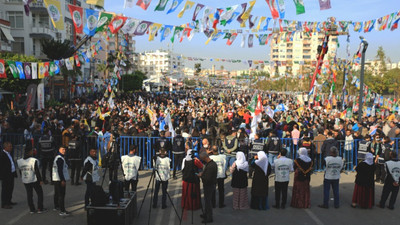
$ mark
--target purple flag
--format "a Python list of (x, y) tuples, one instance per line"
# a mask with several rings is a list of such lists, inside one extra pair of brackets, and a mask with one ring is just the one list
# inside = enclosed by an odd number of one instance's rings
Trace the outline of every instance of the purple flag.
[(134, 35), (139, 36), (140, 36), (144, 35), (147, 31), (149, 27), (152, 23), (153, 22), (145, 21), (141, 21), (139, 25), (137, 27), (134, 33)]
[(247, 7), (247, 3), (242, 3), (244, 4), (241, 4), (242, 9), (243, 9), (241, 14), (237, 17), (237, 20), (240, 24), (244, 22), (243, 21), (241, 18), (242, 16), (245, 12)]
[(30, 9), (29, 4), (34, 0), (23, 0), (24, 4), (24, 8), (26, 16), (29, 16)]
[(28, 79), (32, 79), (32, 74), (31, 63), (23, 63), (25, 78)]
[(196, 19), (200, 11), (203, 9), (204, 5), (202, 4), (200, 4), (198, 3), (195, 8), (195, 10), (193, 14), (192, 21), (196, 21)]
[(320, 8), (320, 10), (326, 10), (331, 8), (331, 4), (330, 0), (319, 0)]

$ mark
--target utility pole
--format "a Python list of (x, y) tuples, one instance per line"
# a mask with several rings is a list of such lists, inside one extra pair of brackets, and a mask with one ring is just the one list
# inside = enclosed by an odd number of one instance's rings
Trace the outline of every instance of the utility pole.
[(362, 121), (363, 109), (364, 87), (364, 76), (365, 58), (365, 54), (368, 47), (368, 42), (363, 38), (365, 37), (360, 36), (363, 46), (362, 53), (361, 65), (360, 78), (360, 86), (359, 99), (358, 118), (358, 122), (361, 123)]

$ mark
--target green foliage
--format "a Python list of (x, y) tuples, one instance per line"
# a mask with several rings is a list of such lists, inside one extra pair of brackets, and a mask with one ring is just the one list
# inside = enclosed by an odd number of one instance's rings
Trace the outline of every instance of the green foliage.
[[(18, 78), (16, 80), (13, 76), (7, 64), (8, 63), (4, 63), (7, 65), (6, 68), (7, 79), (0, 79), (0, 88), (11, 92), (20, 93), (22, 94), (26, 92), (27, 87), (31, 84), (39, 84), (40, 80), (39, 79), (33, 80), (22, 80)], [(9, 60), (13, 61), (28, 62), (39, 62), (39, 60), (32, 56), (28, 56), (15, 54), (11, 53), (0, 53), (0, 58), (5, 60), (5, 61)]]
[(122, 85), (123, 82), (123, 86), (122, 90), (125, 92), (131, 92), (137, 90), (141, 90), (143, 85), (143, 81), (146, 79), (146, 75), (142, 72), (140, 71), (136, 71), (132, 74), (129, 74), (121, 76), (121, 80), (120, 83)]
[(377, 51), (376, 59), (379, 60), (381, 64), (380, 65), (380, 70), (383, 74), (384, 73), (387, 71), (386, 62), (386, 56), (385, 51), (384, 51), (382, 46), (379, 46), (378, 50)]
[(54, 100), (50, 99), (50, 100), (45, 102), (45, 105), (49, 107), (63, 106), (63, 103), (61, 103), (56, 100)]
[(187, 79), (183, 79), (185, 80), (183, 81), (185, 85), (190, 86), (196, 86), (196, 81), (194, 80), (190, 80), (186, 78)]
[(67, 40), (62, 41), (58, 40), (50, 39), (43, 39), (41, 40), (42, 50), (43, 54), (45, 54), (49, 60), (58, 60), (71, 57), (75, 53), (74, 50), (73, 44), (71, 41)]
[(202, 69), (201, 67), (201, 63), (196, 63), (194, 66), (195, 70), (195, 74), (198, 75), (199, 75)]

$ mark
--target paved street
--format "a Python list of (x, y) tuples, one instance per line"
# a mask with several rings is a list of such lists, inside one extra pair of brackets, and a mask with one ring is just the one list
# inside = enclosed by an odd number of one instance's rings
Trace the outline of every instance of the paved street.
[[(322, 173), (312, 175), (311, 202), (313, 206), (309, 209), (296, 209), (288, 207), (284, 210), (271, 209), (266, 211), (245, 210), (241, 211), (234, 211), (231, 206), (232, 204), (232, 194), (230, 186), (230, 179), (226, 179), (226, 208), (214, 210), (214, 224), (263, 224), (280, 221), (278, 224), (308, 224), (312, 225), (335, 224), (364, 224), (398, 224), (400, 219), (400, 204), (397, 202), (395, 210), (375, 208), (370, 210), (362, 209), (354, 209), (350, 207), (354, 183), (355, 173), (343, 174), (340, 185), (340, 209), (333, 209), (333, 200), (331, 200), (331, 208), (327, 210), (318, 208), (317, 205), (322, 202)], [(19, 178), (16, 182), (13, 197), (13, 201), (19, 203), (11, 210), (0, 209), (0, 225), (41, 225), (45, 224), (64, 225), (82, 225), (86, 224), (86, 214), (83, 208), (83, 197), (85, 190), (85, 185), (77, 186), (67, 186), (66, 206), (68, 211), (72, 212), (72, 216), (65, 218), (61, 218), (57, 213), (52, 211), (53, 205), (53, 186), (49, 185), (44, 186), (45, 205), (50, 211), (41, 215), (38, 214), (30, 215), (26, 201), (26, 195), (25, 190)], [(159, 208), (151, 210), (150, 220), (150, 224), (179, 224), (179, 220), (168, 200), (168, 209), (161, 210), (161, 204), (159, 201)], [(180, 215), (181, 213), (180, 203), (181, 191), (181, 182), (179, 178), (178, 180), (170, 180), (169, 188), (169, 193)], [(151, 173), (149, 172), (141, 172), (138, 188), (138, 208), (140, 207)], [(142, 212), (133, 224), (147, 224), (149, 216), (149, 209), (150, 195), (144, 201)], [(273, 205), (274, 201), (273, 180), (271, 177), (270, 184), (270, 189), (269, 206)], [(184, 213), (183, 224), (191, 224), (191, 211)], [(193, 212), (194, 224), (200, 224), (201, 221), (199, 217), (201, 210)], [(376, 196), (375, 200), (379, 201), (382, 189), (382, 185), (376, 185)], [(288, 201), (291, 199), (291, 181), (290, 183)]]

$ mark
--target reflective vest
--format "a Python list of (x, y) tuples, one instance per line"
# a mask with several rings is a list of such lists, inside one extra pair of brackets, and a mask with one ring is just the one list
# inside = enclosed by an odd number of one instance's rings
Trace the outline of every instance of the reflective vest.
[(275, 181), (278, 182), (288, 182), (290, 178), (290, 172), (293, 171), (293, 160), (290, 159), (285, 157), (280, 157), (282, 158), (277, 159), (274, 161), (275, 175)]
[(157, 167), (156, 175), (156, 179), (159, 181), (168, 181), (170, 177), (170, 162), (171, 160), (167, 157), (163, 158), (159, 157), (157, 157), (156, 162), (156, 169)]
[[(97, 161), (92, 158), (93, 157), (88, 156), (85, 160), (84, 162), (84, 166), (88, 161), (92, 164), (92, 170), (91, 174), (92, 178), (92, 182), (94, 182), (94, 183), (99, 181), (100, 179), (99, 171), (99, 167)], [(87, 172), (83, 178), (86, 181), (87, 174), (90, 172)]]
[(250, 151), (251, 154), (256, 154), (260, 151), (263, 151), (264, 149), (264, 142), (261, 140), (254, 140), (252, 145), (252, 149)]
[(22, 182), (25, 184), (33, 183), (37, 181), (37, 179), (35, 171), (35, 164), (37, 161), (37, 159), (30, 157), (31, 158), (24, 159), (22, 158), (16, 161), (21, 172), (22, 178)]
[(394, 181), (398, 183), (400, 182), (399, 177), (400, 179), (400, 161), (393, 161), (391, 160), (386, 162), (388, 173), (393, 177)]
[(57, 160), (61, 158), (63, 161), (63, 174), (66, 181), (70, 179), (68, 171), (68, 166), (65, 161), (64, 157), (60, 156), (62, 155), (57, 155), (54, 160), (53, 164), (52, 173), (52, 180), (55, 181), (61, 181), (58, 173), (58, 169)]
[(46, 135), (42, 137), (39, 140), (40, 149), (43, 153), (44, 152), (48, 153), (54, 151), (53, 140), (53, 138), (49, 136)]
[(217, 165), (217, 178), (226, 178), (226, 155), (211, 155), (210, 157)]
[(138, 172), (140, 165), (141, 158), (142, 157), (136, 156), (125, 155), (121, 157), (121, 160), (124, 173), (125, 176), (124, 177), (126, 181), (133, 180), (137, 180), (138, 178)]
[(364, 141), (360, 141), (358, 150), (357, 154), (357, 158), (363, 160), (364, 160), (367, 153), (368, 153), (368, 149), (370, 145), (370, 143), (372, 142), (368, 141), (362, 140)]
[(331, 180), (335, 180), (340, 179), (340, 174), (343, 166), (343, 162), (342, 158), (338, 156), (336, 157), (329, 156), (325, 158), (326, 163), (325, 174), (325, 179)]

